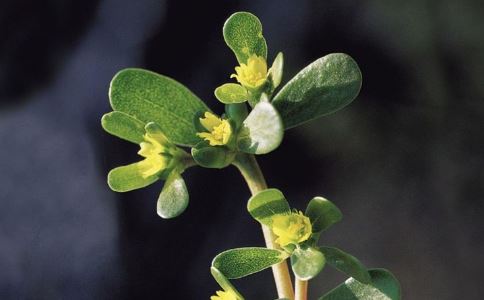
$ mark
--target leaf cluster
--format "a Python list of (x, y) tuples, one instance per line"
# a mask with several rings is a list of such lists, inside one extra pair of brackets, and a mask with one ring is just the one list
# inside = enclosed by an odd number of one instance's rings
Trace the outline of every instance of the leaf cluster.
[[(188, 205), (188, 190), (182, 175), (185, 170), (196, 165), (208, 168), (224, 168), (236, 162), (242, 156), (267, 154), (275, 150), (282, 142), (285, 130), (301, 125), (313, 119), (333, 113), (351, 103), (359, 93), (362, 81), (361, 73), (357, 64), (348, 54), (334, 53), (321, 57), (304, 68), (279, 88), (283, 82), (284, 56), (280, 51), (273, 60), (271, 67), (267, 69), (267, 58), (268, 48), (259, 19), (249, 12), (237, 12), (228, 18), (223, 27), (224, 40), (235, 56), (238, 65), (231, 77), (238, 81), (225, 83), (214, 89), (214, 96), (225, 105), (224, 113), (218, 116), (196, 95), (185, 86), (172, 78), (142, 69), (134, 68), (124, 69), (115, 75), (110, 85), (109, 96), (112, 111), (102, 117), (102, 126), (108, 133), (140, 146), (141, 161), (113, 169), (108, 175), (108, 184), (114, 191), (125, 192), (141, 188), (159, 181), (165, 181), (157, 201), (157, 213), (164, 218), (172, 218), (181, 214)], [(309, 280), (317, 276), (326, 264), (348, 275), (350, 279), (319, 299), (400, 299), (398, 282), (388, 271), (380, 269), (367, 270), (355, 257), (337, 248), (317, 245), (321, 234), (342, 218), (341, 211), (330, 201), (321, 197), (315, 197), (309, 203), (304, 214), (310, 220), (311, 232), (306, 240), (287, 245), (280, 249), (253, 247), (232, 249), (222, 252), (213, 259), (211, 274), (223, 289), (237, 299), (244, 299), (229, 280), (243, 277), (256, 273), (289, 259), (294, 273), (299, 280)], [(282, 193), (275, 189), (268, 189), (253, 196), (248, 202), (248, 213), (264, 226), (271, 227), (275, 216), (290, 214), (292, 209)]]

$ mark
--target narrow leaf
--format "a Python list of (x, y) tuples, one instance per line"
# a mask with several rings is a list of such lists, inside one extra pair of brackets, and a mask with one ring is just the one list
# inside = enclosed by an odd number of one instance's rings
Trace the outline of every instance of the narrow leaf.
[(141, 143), (144, 139), (143, 137), (145, 133), (145, 124), (142, 122), (124, 113), (115, 111), (103, 115), (101, 120), (102, 128), (109, 133), (120, 138), (136, 144)]
[(269, 70), (269, 77), (271, 81), (273, 90), (279, 86), (281, 82), (283, 74), (283, 66), (284, 62), (283, 53), (279, 52), (276, 57), (270, 69)]
[(162, 129), (170, 141), (181, 145), (192, 146), (199, 142), (200, 138), (196, 136), (197, 131), (195, 127), (195, 118), (210, 109), (195, 95), (187, 88), (171, 78), (142, 69), (124, 69), (115, 75), (111, 83), (109, 94), (112, 108), (117, 111), (123, 112), (145, 123), (152, 122), (156, 122)]
[(249, 199), (248, 203), (247, 208), (252, 217), (262, 224), (270, 226), (272, 222), (272, 216), (279, 214), (290, 213), (290, 207), (282, 192), (276, 189), (266, 189), (256, 194)]
[(157, 212), (160, 217), (167, 219), (173, 218), (178, 216), (185, 210), (188, 205), (189, 199), (187, 188), (185, 182), (178, 172), (172, 171), (168, 177), (160, 194), (158, 199), (157, 206)]
[(355, 257), (337, 248), (329, 247), (319, 247), (320, 251), (325, 255), (327, 263), (333, 267), (349, 276), (354, 278), (359, 281), (366, 284), (371, 282), (371, 278), (367, 270), (361, 262)]
[(339, 300), (343, 299), (348, 300), (400, 300), (401, 298), (400, 285), (396, 278), (388, 270), (381, 269), (368, 270), (371, 277), (371, 284), (364, 284), (352, 278), (347, 279), (346, 281), (325, 295), (319, 298), (319, 300)]
[(250, 247), (246, 248), (240, 248), (228, 250), (217, 255), (212, 262), (212, 266), (216, 268), (228, 279), (237, 279), (263, 270), (283, 261), (287, 258), (287, 254), (284, 252), (279, 250), (255, 247)]
[(244, 299), (243, 297), (237, 290), (230, 282), (217, 268), (213, 267), (210, 268), (212, 275), (219, 285), (226, 291), (231, 291), (235, 293), (239, 299)]
[(231, 83), (227, 83), (216, 88), (214, 93), (217, 99), (223, 103), (227, 104), (238, 103), (242, 103), (248, 100), (249, 96), (247, 91), (244, 87), (239, 84)]
[(342, 213), (333, 203), (326, 199), (322, 197), (314, 197), (309, 203), (306, 209), (305, 215), (309, 217), (311, 221), (312, 225), (313, 232), (317, 233), (327, 229), (335, 223), (339, 222), (342, 218)]
[(254, 108), (243, 123), (238, 139), (238, 148), (244, 152), (254, 154), (266, 154), (276, 149), (282, 141), (284, 130), (283, 124), (278, 112), (276, 110), (269, 102), (261, 101)]
[(108, 175), (108, 184), (110, 188), (114, 191), (119, 192), (125, 192), (141, 188), (147, 186), (151, 184), (159, 179), (159, 177), (155, 175), (147, 177), (142, 176), (142, 172), (145, 168), (144, 161), (140, 161), (129, 165), (118, 167), (110, 171)]
[(337, 53), (327, 55), (315, 61), (302, 70), (292, 79), (286, 84), (274, 98), (273, 103), (281, 115), (286, 129), (294, 127), (316, 118), (332, 113), (344, 107), (353, 101), (360, 91), (362, 80), (361, 72), (356, 62), (348, 55), (341, 53)]
[(301, 248), (296, 248), (291, 255), (291, 263), (292, 269), (294, 273), (299, 279), (304, 280), (309, 280), (313, 278), (320, 273), (323, 268), (325, 264), (325, 257), (319, 250), (315, 248), (310, 247), (305, 249)]
[(246, 63), (248, 58), (249, 57), (254, 54), (258, 56), (262, 56), (265, 60), (267, 57), (267, 47), (266, 42), (262, 34), (262, 24), (256, 16), (247, 12), (237, 12), (230, 16), (226, 21), (223, 28), (223, 33), (224, 39), (227, 44), (235, 54), (239, 63)]

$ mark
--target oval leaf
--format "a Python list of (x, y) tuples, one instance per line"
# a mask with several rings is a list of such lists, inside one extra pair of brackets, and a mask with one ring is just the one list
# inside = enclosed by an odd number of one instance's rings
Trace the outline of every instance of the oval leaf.
[(310, 218), (312, 225), (313, 232), (317, 233), (327, 229), (335, 223), (339, 222), (342, 218), (342, 214), (340, 210), (333, 203), (326, 199), (322, 197), (314, 197), (309, 203), (304, 214)]
[(283, 67), (284, 61), (282, 52), (279, 52), (276, 57), (268, 73), (269, 73), (269, 78), (271, 82), (272, 86), (272, 90), (276, 89), (280, 84), (282, 79), (283, 71)]
[(252, 217), (262, 224), (269, 226), (272, 224), (272, 216), (279, 214), (290, 213), (290, 207), (282, 192), (276, 189), (266, 189), (256, 194), (249, 199), (248, 203), (247, 208)]
[(241, 151), (252, 154), (265, 154), (270, 152), (277, 148), (282, 141), (284, 130), (281, 118), (275, 108), (269, 102), (261, 101), (254, 108), (243, 123), (238, 138), (238, 147)]
[(209, 146), (207, 141), (202, 141), (193, 148), (191, 149), (191, 153), (194, 159), (200, 166), (208, 168), (223, 168), (231, 164), (235, 157), (235, 153), (231, 151), (227, 148), (222, 146)]
[(103, 115), (101, 120), (102, 128), (109, 133), (120, 138), (136, 144), (139, 144), (144, 141), (145, 127), (144, 123), (126, 114), (121, 112), (114, 111)]
[(173, 218), (178, 216), (185, 210), (188, 205), (189, 197), (187, 189), (185, 182), (179, 173), (173, 171), (169, 175), (159, 196), (157, 204), (157, 212), (160, 217), (167, 219)]
[(195, 95), (187, 88), (173, 79), (156, 73), (141, 69), (125, 69), (116, 74), (111, 83), (109, 95), (112, 108), (117, 111), (123, 112), (145, 123), (153, 121), (159, 125), (170, 141), (181, 145), (192, 146), (199, 142), (200, 138), (196, 136), (197, 131), (195, 127), (195, 118), (210, 109)]
[(231, 249), (217, 255), (212, 262), (212, 266), (218, 269), (223, 275), (229, 279), (234, 279), (241, 278), (246, 276), (263, 270), (283, 261), (287, 258), (287, 254), (284, 252), (279, 250), (255, 247)]
[(239, 63), (246, 63), (248, 58), (253, 54), (267, 58), (267, 47), (266, 42), (262, 34), (262, 24), (256, 16), (247, 12), (238, 12), (231, 15), (226, 21), (223, 28), (223, 34), (225, 42), (229, 46), (236, 56)]
[(319, 299), (320, 300), (339, 300), (343, 299), (348, 300), (400, 300), (401, 298), (400, 286), (396, 278), (389, 271), (382, 269), (374, 269), (369, 271), (372, 283), (370, 284), (364, 284), (352, 278), (347, 279), (346, 281)]
[(292, 79), (286, 84), (274, 98), (273, 103), (279, 112), (283, 120), (286, 129), (294, 127), (311, 120), (334, 112), (344, 107), (353, 101), (360, 91), (362, 80), (361, 72), (356, 62), (348, 55), (341, 53), (336, 53), (327, 55), (315, 61), (302, 70)]
[(142, 188), (151, 184), (160, 178), (156, 175), (145, 177), (142, 176), (143, 165), (143, 161), (142, 161), (128, 165), (119, 167), (118, 167), (110, 171), (108, 175), (108, 184), (110, 188), (114, 191), (119, 192), (125, 192), (137, 189)]
[(367, 270), (359, 260), (355, 257), (337, 248), (329, 247), (319, 247), (320, 250), (325, 256), (327, 263), (333, 267), (349, 276), (354, 278), (359, 281), (366, 284), (371, 282), (371, 278)]
[(248, 100), (249, 96), (247, 91), (244, 87), (239, 84), (231, 83), (227, 83), (215, 89), (214, 93), (217, 99), (221, 102), (227, 104), (238, 103), (242, 103)]
[(313, 278), (320, 273), (323, 268), (325, 264), (325, 256), (317, 249), (311, 247), (305, 248), (307, 249), (299, 248), (295, 249), (291, 255), (291, 263), (292, 269), (294, 273), (299, 279), (304, 280), (309, 280)]

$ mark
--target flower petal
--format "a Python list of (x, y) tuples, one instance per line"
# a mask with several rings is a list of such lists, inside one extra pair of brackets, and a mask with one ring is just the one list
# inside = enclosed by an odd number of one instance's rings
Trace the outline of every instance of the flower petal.
[(212, 131), (214, 127), (220, 125), (220, 123), (223, 121), (215, 115), (209, 112), (205, 112), (204, 117), (205, 118), (200, 118), (200, 121), (201, 125), (209, 131)]

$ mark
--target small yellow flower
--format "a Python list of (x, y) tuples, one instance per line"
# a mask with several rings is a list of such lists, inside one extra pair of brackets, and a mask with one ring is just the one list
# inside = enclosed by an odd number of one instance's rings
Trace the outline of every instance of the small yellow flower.
[(200, 122), (202, 125), (208, 132), (197, 133), (198, 136), (206, 140), (212, 146), (226, 145), (229, 141), (231, 137), (232, 133), (232, 129), (230, 123), (226, 120), (220, 118), (213, 114), (209, 112), (205, 112), (204, 118), (200, 118)]
[(289, 214), (285, 214), (277, 215), (272, 218), (272, 229), (275, 235), (279, 236), (276, 241), (280, 246), (286, 246), (290, 244), (297, 244), (306, 241), (310, 236), (312, 232), (312, 226), (310, 220), (307, 216), (304, 216), (302, 212), (292, 212)]
[(140, 143), (140, 148), (138, 154), (145, 158), (145, 159), (138, 164), (141, 171), (142, 176), (146, 178), (156, 174), (160, 172), (168, 166), (171, 155), (170, 152), (175, 146), (169, 142), (163, 134), (159, 133), (151, 135), (147, 133), (144, 136), (145, 141)]
[(266, 80), (268, 75), (267, 64), (265, 59), (254, 54), (248, 58), (247, 64), (241, 63), (240, 66), (235, 67), (236, 74), (232, 74), (231, 78), (235, 77), (238, 82), (243, 86), (250, 89), (254, 89), (259, 87), (264, 84)]
[(217, 291), (216, 294), (217, 295), (211, 296), (210, 300), (238, 300), (236, 295), (232, 292), (228, 291)]

